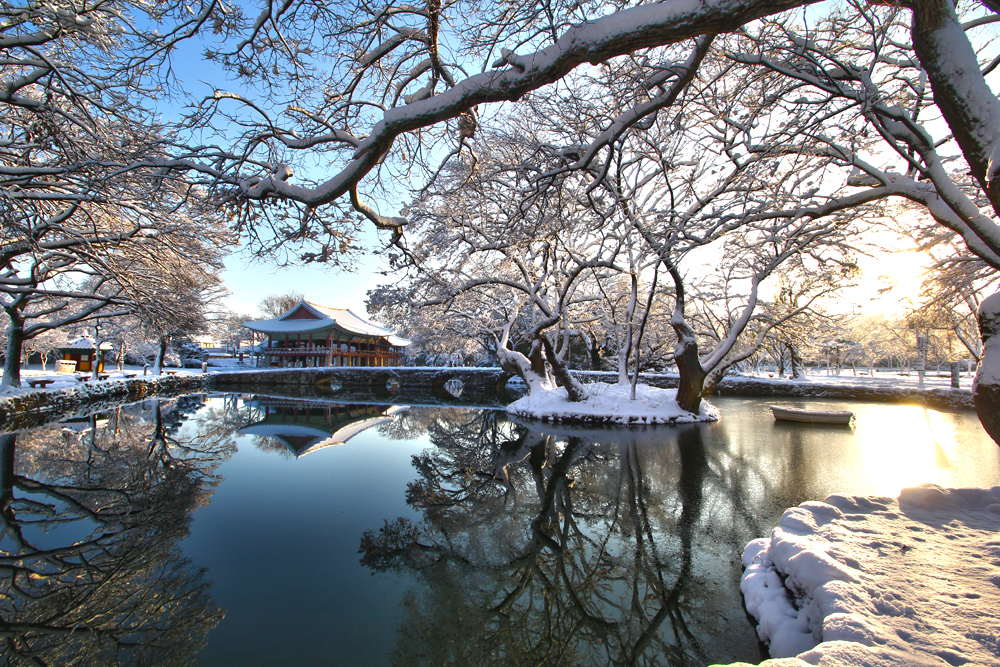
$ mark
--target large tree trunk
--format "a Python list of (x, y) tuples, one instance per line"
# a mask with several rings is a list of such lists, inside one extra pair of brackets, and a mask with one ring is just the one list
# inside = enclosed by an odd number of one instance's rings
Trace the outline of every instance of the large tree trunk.
[(516, 375), (522, 379), (528, 387), (529, 393), (545, 390), (549, 388), (545, 376), (536, 373), (530, 360), (524, 355), (518, 351), (507, 349), (504, 345), (497, 347), (496, 354), (500, 367), (505, 371)]
[(541, 342), (536, 339), (532, 344), (528, 357), (532, 372), (543, 378), (548, 379), (548, 372), (545, 365), (544, 353)]
[(570, 402), (580, 402), (586, 400), (588, 395), (586, 389), (571, 374), (565, 364), (557, 356), (549, 340), (543, 337), (542, 342), (546, 356), (552, 369), (553, 373), (562, 386), (566, 389), (568, 398)]
[(162, 373), (163, 364), (169, 340), (169, 336), (161, 336), (159, 339), (159, 345), (155, 361), (153, 373), (155, 375), (161, 375)]
[[(684, 336), (678, 331), (679, 341), (675, 349), (675, 359), (680, 377), (677, 393), (677, 401), (680, 408), (697, 415), (700, 411), (700, 402), (703, 394), (706, 375), (700, 363), (697, 343), (690, 329), (685, 322), (684, 326), (691, 337)], [(677, 325), (673, 327), (677, 331)]]
[(0, 387), (20, 387), (20, 363), (24, 339), (23, 322), (19, 312), (12, 313), (8, 311), (10, 322), (8, 329), (8, 336), (5, 357), (3, 376)]
[(977, 413), (984, 428), (991, 437), (1000, 445), (1000, 291), (983, 300), (979, 309), (979, 327), (983, 342), (983, 354), (972, 389)]
[[(985, 81), (975, 51), (966, 37), (952, 0), (915, 0), (914, 5), (912, 31), (914, 50), (930, 80), (936, 104), (942, 113), (975, 177), (992, 204), (995, 212), (1000, 213), (1000, 178), (989, 173), (991, 157), (996, 160), (1000, 129), (1000, 102)], [(979, 308), (979, 326), (983, 344), (983, 357), (972, 388), (978, 415), (987, 433), (1000, 445), (1000, 292), (985, 299)], [(996, 219), (990, 219), (971, 206), (961, 212), (980, 240), (993, 252), (1000, 252), (1000, 236), (997, 232)], [(942, 194), (947, 201), (950, 194), (946, 189)]]
[(804, 366), (803, 362), (794, 345), (788, 343), (787, 348), (789, 353), (791, 369), (791, 379), (801, 379), (805, 377)]
[(679, 382), (677, 393), (677, 402), (680, 408), (693, 414), (700, 414), (700, 402), (703, 395), (706, 374), (700, 360), (696, 335), (686, 321), (684, 314), (685, 300), (683, 282), (678, 270), (671, 264), (664, 262), (674, 282), (676, 303), (670, 322), (678, 340), (674, 350), (674, 360), (678, 368)]

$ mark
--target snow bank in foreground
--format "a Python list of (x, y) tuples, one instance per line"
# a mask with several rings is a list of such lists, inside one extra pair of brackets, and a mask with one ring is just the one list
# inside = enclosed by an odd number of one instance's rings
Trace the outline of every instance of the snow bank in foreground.
[(1000, 665), (1000, 488), (946, 490), (932, 484), (903, 490), (899, 498), (830, 496), (825, 503), (808, 502), (786, 511), (770, 539), (758, 539), (747, 546), (742, 560), (746, 568), (741, 585), (747, 609), (758, 621), (758, 634), (775, 658), (798, 657), (762, 663), (774, 667), (781, 665)]
[(695, 415), (681, 409), (676, 402), (677, 389), (662, 389), (641, 384), (636, 386), (636, 400), (630, 400), (630, 387), (617, 384), (594, 383), (585, 385), (588, 395), (587, 401), (573, 403), (568, 400), (566, 390), (562, 388), (532, 392), (511, 404), (505, 409), (511, 414), (527, 418), (557, 421), (620, 424), (657, 424), (714, 421), (719, 419), (719, 411), (707, 401), (702, 400), (699, 414)]

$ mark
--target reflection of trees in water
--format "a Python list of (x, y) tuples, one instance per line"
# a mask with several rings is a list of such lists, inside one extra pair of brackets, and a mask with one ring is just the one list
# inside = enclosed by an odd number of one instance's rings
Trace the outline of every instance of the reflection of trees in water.
[(151, 401), (73, 423), (45, 428), (26, 434), (0, 436), (2, 460), (0, 510), (3, 532), (0, 549), (0, 647), (11, 664), (62, 665), (194, 665), (193, 656), (224, 613), (211, 602), (208, 582), (181, 553), (176, 544), (187, 534), (193, 510), (206, 501), (218, 479), (212, 471), (233, 452), (232, 432), (208, 410), (198, 414), (200, 430), (181, 427), (187, 417), (204, 404), (199, 398), (188, 397), (167, 402)]
[(460, 422), (469, 410), (462, 408), (436, 407), (410, 407), (404, 412), (398, 414), (394, 420), (378, 426), (378, 433), (384, 437), (395, 440), (414, 440), (420, 438), (439, 423), (453, 423)]
[(734, 463), (727, 453), (704, 442), (704, 425), (647, 430), (589, 431), (513, 425), (500, 412), (465, 411), (453, 419), (438, 418), (427, 426), (435, 447), (413, 458), (419, 477), (408, 486), (408, 503), (423, 513), (419, 526), (401, 518), (363, 535), (362, 562), (377, 571), (398, 568), (421, 574), (422, 585), (409, 592), (404, 603), (406, 618), (394, 658), (398, 664), (548, 665), (569, 664), (652, 664), (701, 665), (718, 660), (759, 659), (756, 639), (743, 614), (738, 589), (738, 553), (755, 530), (745, 519), (752, 514), (740, 492), (724, 486)]

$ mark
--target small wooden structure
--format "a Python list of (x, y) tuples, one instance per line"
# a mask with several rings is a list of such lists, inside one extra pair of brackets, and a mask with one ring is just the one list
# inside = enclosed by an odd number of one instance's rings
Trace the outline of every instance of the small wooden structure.
[(770, 405), (772, 413), (776, 421), (789, 421), (818, 424), (850, 424), (854, 417), (853, 411), (837, 411), (809, 410), (784, 406)]
[(246, 328), (267, 335), (267, 341), (260, 346), (261, 365), (268, 367), (326, 367), (330, 366), (383, 367), (399, 366), (404, 349), (411, 341), (397, 337), (393, 330), (373, 325), (347, 309), (336, 309), (301, 300), (294, 307), (275, 319), (244, 322)]
[(113, 349), (110, 342), (101, 342), (99, 354), (92, 339), (84, 337), (80, 337), (57, 348), (61, 361), (76, 361), (75, 371), (88, 372), (93, 370), (93, 364), (97, 362), (99, 373), (104, 367), (104, 356)]

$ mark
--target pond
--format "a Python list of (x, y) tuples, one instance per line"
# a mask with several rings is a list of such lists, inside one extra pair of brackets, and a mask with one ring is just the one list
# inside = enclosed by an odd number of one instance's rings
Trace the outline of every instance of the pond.
[(741, 551), (749, 540), (769, 534), (785, 508), (834, 493), (894, 495), (903, 487), (928, 481), (950, 487), (1000, 485), (1000, 450), (984, 433), (972, 413), (949, 414), (910, 406), (802, 401), (795, 405), (856, 411), (855, 428), (776, 424), (760, 399), (718, 398), (722, 422), (702, 425), (599, 430), (511, 422), (503, 412), (451, 407), (406, 407), (249, 395), (216, 395), (151, 401), (0, 438), (3, 467), (1, 643), (8, 663), (107, 665), (199, 664), (204, 665), (700, 665), (736, 661), (759, 662), (764, 656), (741, 604), (739, 585)]

